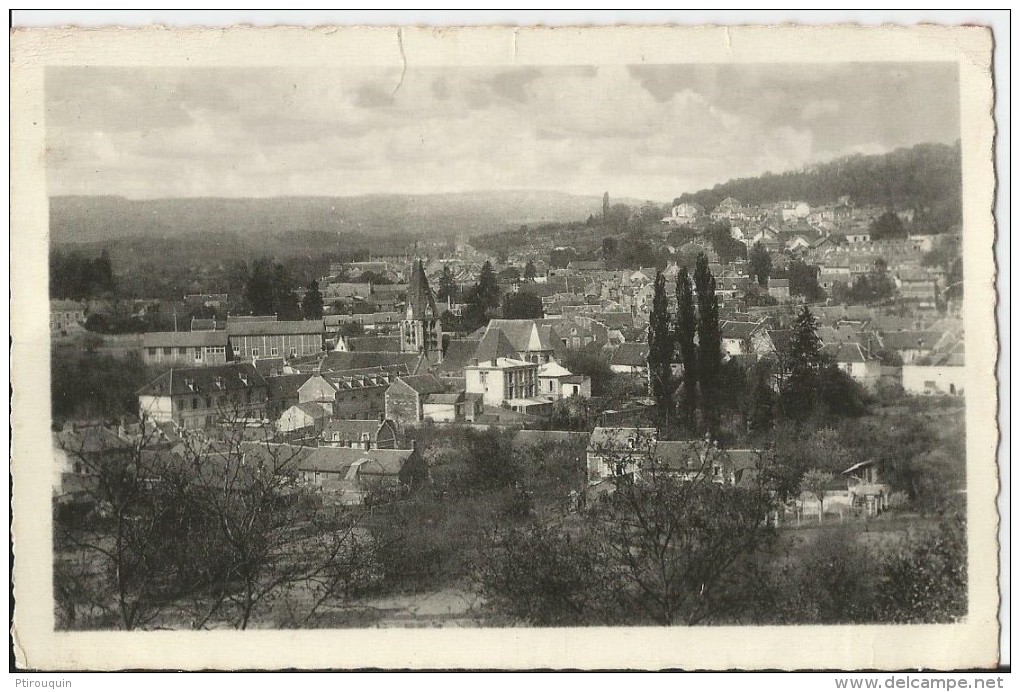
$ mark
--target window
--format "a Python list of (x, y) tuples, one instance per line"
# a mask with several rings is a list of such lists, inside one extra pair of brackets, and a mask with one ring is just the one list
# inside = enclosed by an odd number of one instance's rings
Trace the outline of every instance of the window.
[(163, 347), (163, 355), (169, 356), (172, 355), (172, 347)]
[(278, 348), (276, 347), (272, 347), (271, 350), (270, 355), (274, 357), (278, 356)]
[(192, 399), (192, 410), (196, 410), (198, 407), (198, 399), (197, 397)]
[(484, 385), (487, 383), (487, 378), (488, 372), (486, 371), (480, 371), (479, 374), (479, 382)]
[(147, 355), (151, 357), (153, 357), (157, 355), (157, 349), (155, 348), (151, 348), (151, 347), (147, 349)]
[(293, 348), (291, 348), (289, 354), (290, 358), (294, 358), (297, 354), (297, 350)]
[(195, 348), (194, 353), (194, 357), (196, 361), (202, 361), (203, 359), (203, 353), (201, 348)]
[(187, 355), (187, 348), (185, 347), (178, 347), (178, 355), (185, 356)]
[(929, 380), (924, 382), (925, 389), (929, 389), (933, 390), (937, 388), (936, 383), (935, 381), (931, 381)]
[(251, 354), (253, 358), (258, 358), (259, 356), (259, 349), (255, 348), (251, 348)]
[(205, 400), (205, 404), (207, 408), (211, 408), (213, 406), (213, 402), (211, 397), (206, 397)]
[(234, 358), (239, 358), (241, 354), (241, 352), (240, 347), (234, 345), (233, 350), (233, 354)]
[(180, 411), (184, 409), (184, 401), (182, 400), (178, 400), (177, 403), (177, 409)]

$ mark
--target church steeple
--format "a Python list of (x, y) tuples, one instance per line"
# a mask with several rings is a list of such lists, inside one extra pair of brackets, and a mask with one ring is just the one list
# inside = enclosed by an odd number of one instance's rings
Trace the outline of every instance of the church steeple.
[(429, 285), (421, 259), (416, 259), (413, 264), (408, 284), (405, 315), (400, 325), (401, 351), (407, 353), (423, 353), (431, 362), (438, 363), (442, 361), (442, 330), (434, 295)]
[(425, 320), (434, 319), (438, 317), (434, 294), (430, 289), (421, 258), (417, 259), (413, 264), (407, 292), (407, 319)]

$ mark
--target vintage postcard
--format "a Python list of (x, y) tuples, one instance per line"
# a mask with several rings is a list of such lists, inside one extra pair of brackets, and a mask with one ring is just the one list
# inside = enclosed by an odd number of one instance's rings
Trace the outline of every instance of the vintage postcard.
[(786, 27), (99, 29), (15, 30), (11, 56), (14, 642), (19, 666), (34, 670), (363, 668), (816, 669), (992, 668), (998, 664), (997, 420), (991, 33), (983, 27)]

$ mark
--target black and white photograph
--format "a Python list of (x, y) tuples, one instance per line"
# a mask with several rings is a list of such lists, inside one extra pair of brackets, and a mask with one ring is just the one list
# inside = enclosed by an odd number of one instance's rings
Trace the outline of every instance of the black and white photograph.
[[(45, 242), (34, 310), (49, 317), (49, 333), (29, 341), (48, 382), (49, 411), (33, 410), (37, 512), (51, 568), (30, 589), (51, 589), (42, 618), (61, 642), (113, 634), (246, 637), (282, 631), (424, 637), (492, 632), (602, 632), (640, 631), (727, 638), (734, 632), (849, 632), (877, 625), (995, 628), (996, 609), (995, 576), (995, 337), (992, 252), (990, 116), (973, 125), (974, 64), (944, 40), (905, 29), (817, 59), (749, 51), (745, 59), (600, 53), (537, 31), (532, 45), (577, 59), (415, 60), (416, 51), (452, 38), (388, 32), (385, 60), (265, 64), (250, 33), (241, 37), (251, 61), (211, 59), (217, 40), (198, 36), (199, 59), (145, 60), (122, 47), (105, 61), (94, 36), (74, 55), (34, 66), (41, 90), (30, 117), (40, 144), (38, 206)], [(933, 42), (929, 59), (863, 47)], [(987, 52), (987, 38), (976, 28), (954, 35)], [(514, 55), (528, 56), (528, 34), (514, 32)], [(269, 667), (297, 665), (279, 649)]]

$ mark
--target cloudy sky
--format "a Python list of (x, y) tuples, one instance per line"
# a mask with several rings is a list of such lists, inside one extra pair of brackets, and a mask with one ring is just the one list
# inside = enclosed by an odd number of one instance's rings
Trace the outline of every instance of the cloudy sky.
[(855, 152), (878, 153), (922, 142), (951, 142), (960, 137), (956, 65), (859, 63), (834, 65), (688, 65), (516, 68), (421, 68), (364, 70), (51, 68), (46, 75), (48, 182), (50, 194), (113, 194), (133, 197), (324, 195), (453, 192), (476, 190), (537, 189), (631, 197), (661, 201), (736, 177), (785, 170)]

